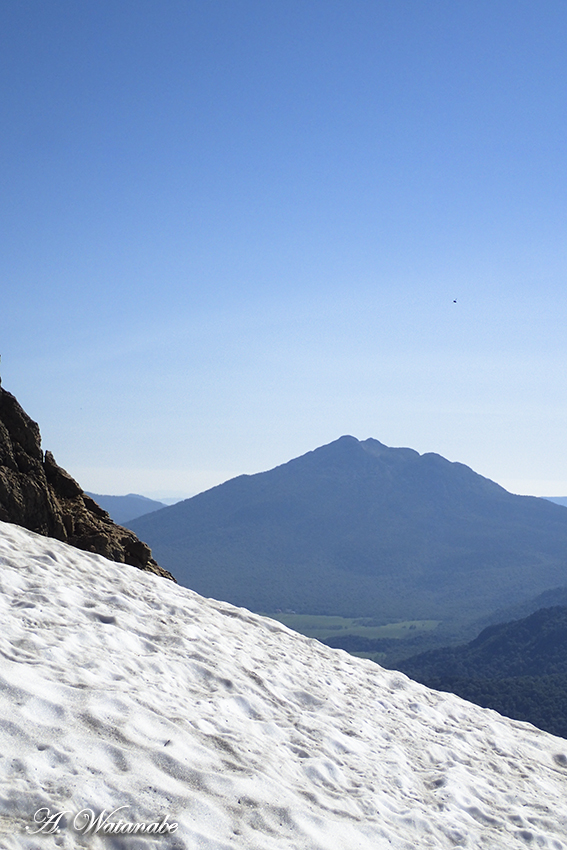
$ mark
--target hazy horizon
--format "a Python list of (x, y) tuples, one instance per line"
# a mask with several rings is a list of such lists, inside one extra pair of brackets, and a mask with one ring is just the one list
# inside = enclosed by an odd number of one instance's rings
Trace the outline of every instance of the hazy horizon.
[[(166, 505), (170, 505), (193, 497), (213, 487), (218, 486), (237, 476), (229, 476), (228, 478), (216, 481), (208, 487), (198, 491), (190, 493), (185, 491), (175, 493), (165, 490), (159, 490), (143, 493), (139, 492), (117, 493), (99, 493), (99, 495), (114, 496), (141, 496), (148, 499), (160, 501)], [(567, 506), (567, 497), (560, 494), (548, 494), (538, 496), (538, 498), (544, 498), (550, 500), (559, 500)], [(255, 474), (267, 471), (263, 469), (256, 472), (258, 473), (240, 473), (243, 474)], [(96, 495), (95, 491), (89, 490), (90, 495)], [(535, 495), (529, 493), (520, 495)], [(294, 459), (289, 457), (288, 461)]]

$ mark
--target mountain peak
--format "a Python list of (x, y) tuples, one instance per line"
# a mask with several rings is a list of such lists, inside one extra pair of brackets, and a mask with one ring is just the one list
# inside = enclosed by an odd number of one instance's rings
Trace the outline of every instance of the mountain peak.
[(259, 611), (291, 610), (298, 613), (409, 619), (477, 618), (565, 583), (565, 552), (567, 548), (567, 523), (564, 509), (545, 500), (513, 495), (463, 464), (450, 461), (435, 453), (420, 454), (409, 447), (392, 448), (371, 437), (361, 441), (349, 434), (265, 472), (236, 478), (179, 504), (133, 521), (128, 525), (145, 538), (182, 583), (199, 592)]

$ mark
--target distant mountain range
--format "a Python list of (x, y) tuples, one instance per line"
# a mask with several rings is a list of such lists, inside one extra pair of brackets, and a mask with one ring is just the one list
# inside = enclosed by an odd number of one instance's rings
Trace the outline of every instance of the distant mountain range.
[(105, 495), (90, 493), (86, 493), (96, 501), (98, 505), (108, 512), (112, 519), (117, 523), (122, 525), (145, 514), (158, 510), (166, 506), (165, 503), (153, 500), (137, 494), (128, 494), (124, 496)]
[(460, 463), (453, 463), (434, 453), (420, 455), (410, 448), (390, 448), (373, 439), (363, 441), (347, 436), (265, 473), (238, 477), (185, 501), (129, 522), (128, 526), (151, 545), (157, 558), (180, 582), (203, 595), (218, 598), (262, 612), (291, 611), (303, 613), (396, 619), (435, 619), (468, 622), (529, 599), (553, 587), (567, 585), (567, 509), (541, 498), (514, 495)]
[(438, 690), (450, 691), (484, 707), (489, 707), (515, 719), (528, 721), (553, 734), (567, 737), (567, 606), (556, 606), (539, 610), (524, 619), (487, 627), (477, 638), (465, 645), (436, 649), (416, 655), (396, 664), (396, 668), (418, 681)]

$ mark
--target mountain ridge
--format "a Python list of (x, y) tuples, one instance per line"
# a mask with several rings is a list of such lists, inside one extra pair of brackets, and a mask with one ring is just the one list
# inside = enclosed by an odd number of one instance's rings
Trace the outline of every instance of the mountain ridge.
[(388, 447), (372, 438), (362, 441), (348, 435), (265, 472), (239, 476), (189, 499), (127, 524), (145, 538), (182, 583), (202, 593), (259, 611), (292, 610), (299, 613), (434, 619), (444, 619), (455, 614), (473, 619), (567, 582), (567, 513), (564, 507), (535, 497), (517, 496), (458, 462), (452, 462), (435, 453), (420, 454), (413, 449)]
[(540, 609), (524, 618), (488, 626), (472, 640), (463, 645), (431, 650), (406, 659), (398, 665), (399, 669), (414, 678), (453, 677), (497, 678), (523, 676), (539, 676), (557, 674), (567, 674), (567, 606), (558, 606)]
[(393, 665), (398, 669), (429, 687), (454, 693), (479, 705), (490, 708), (515, 719), (530, 722), (542, 729), (558, 736), (567, 737), (567, 606), (556, 606), (539, 609), (525, 618), (488, 626), (471, 641), (462, 645), (439, 648), (413, 655)]

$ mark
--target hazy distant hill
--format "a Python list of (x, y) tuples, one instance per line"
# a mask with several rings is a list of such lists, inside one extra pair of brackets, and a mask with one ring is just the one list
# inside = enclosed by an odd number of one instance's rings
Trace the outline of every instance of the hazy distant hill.
[(567, 497), (541, 497), (560, 505), (567, 506)]
[(406, 659), (395, 666), (412, 678), (438, 690), (451, 691), (466, 699), (519, 720), (526, 720), (554, 734), (567, 737), (567, 606), (558, 606), (539, 610), (524, 619), (488, 627), (474, 640), (465, 645), (432, 650)]
[(127, 522), (143, 515), (163, 508), (166, 504), (135, 494), (130, 494), (123, 496), (105, 495), (88, 493), (103, 509), (107, 511), (115, 522), (122, 525)]
[(157, 559), (175, 574), (179, 582), (206, 596), (223, 599), (259, 611), (293, 610), (299, 613), (338, 614), (349, 617), (471, 619), (528, 598), (548, 588), (567, 583), (567, 510), (544, 499), (514, 495), (462, 464), (449, 462), (437, 454), (420, 454), (408, 448), (389, 448), (376, 441), (345, 437), (267, 472), (239, 477), (164, 510), (127, 524), (153, 548)]
[(487, 627), (475, 639), (464, 645), (431, 650), (409, 658), (399, 664), (399, 668), (408, 675), (419, 680), (444, 679), (455, 677), (495, 678), (567, 674), (567, 606), (557, 606), (539, 610), (523, 619)]
[(545, 608), (550, 608), (556, 606), (567, 606), (567, 586), (553, 588), (542, 593), (521, 603), (498, 610), (487, 616), (480, 619), (473, 624), (477, 626), (476, 631), (491, 625), (517, 620), (526, 617), (539, 610)]

